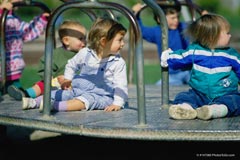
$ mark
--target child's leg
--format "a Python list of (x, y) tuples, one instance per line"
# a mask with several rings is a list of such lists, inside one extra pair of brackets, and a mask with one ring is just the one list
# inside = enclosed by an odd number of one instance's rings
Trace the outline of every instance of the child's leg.
[(207, 120), (215, 118), (221, 118), (226, 116), (228, 112), (228, 107), (227, 109), (226, 105), (222, 104), (214, 104), (212, 105), (206, 105), (196, 109), (197, 113), (197, 118), (204, 120)]
[(29, 97), (35, 98), (43, 94), (44, 92), (44, 82), (42, 81), (40, 81), (36, 83), (30, 88), (26, 89), (27, 94), (28, 92)]
[(182, 103), (182, 104), (171, 105), (169, 108), (169, 116), (174, 119), (195, 119), (197, 117), (197, 113), (195, 109), (192, 108), (192, 106), (186, 103)]
[(233, 116), (239, 116), (240, 114), (240, 93), (234, 93), (236, 94), (225, 95), (218, 98), (213, 102), (216, 104), (222, 104), (226, 105), (228, 109), (228, 113), (227, 115), (228, 117)]
[(8, 89), (8, 94), (16, 100), (22, 100), (23, 97), (29, 97), (34, 98), (38, 97), (38, 96), (43, 94), (44, 86), (44, 85), (43, 81), (38, 81), (40, 82), (37, 82), (34, 86), (29, 88), (25, 90), (24, 89), (20, 87), (20, 88), (15, 85), (14, 84), (9, 86)]
[(79, 111), (85, 109), (85, 104), (81, 101), (77, 99), (70, 99), (72, 100), (64, 101), (59, 101), (59, 102), (57, 101), (53, 103), (53, 109), (59, 111)]

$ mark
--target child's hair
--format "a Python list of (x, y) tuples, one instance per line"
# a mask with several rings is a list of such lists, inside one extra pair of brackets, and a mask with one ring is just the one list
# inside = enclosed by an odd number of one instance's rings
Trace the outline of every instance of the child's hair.
[(211, 49), (215, 48), (219, 39), (221, 31), (225, 31), (229, 32), (230, 28), (230, 24), (229, 23), (223, 16), (215, 14), (207, 14), (200, 17), (195, 21), (189, 25), (186, 31), (186, 35), (189, 36), (189, 37), (193, 43), (198, 43), (202, 45)]
[(70, 36), (75, 37), (81, 40), (81, 41), (85, 41), (86, 39), (85, 33), (82, 33), (76, 30), (75, 28), (79, 28), (83, 30), (85, 30), (85, 28), (80, 22), (76, 21), (67, 20), (63, 22), (60, 26), (58, 30), (59, 37), (62, 42), (62, 38), (66, 36)]
[[(164, 13), (166, 15), (179, 13), (181, 10), (181, 6), (180, 2), (176, 0), (172, 0), (164, 1), (160, 0), (162, 1), (157, 1), (158, 5), (160, 6)], [(153, 12), (154, 16), (154, 20), (159, 24), (158, 16), (154, 13)]]
[(102, 49), (100, 42), (101, 38), (105, 37), (107, 41), (109, 41), (113, 39), (118, 33), (125, 34), (127, 30), (126, 29), (123, 25), (117, 22), (112, 19), (102, 18), (98, 18), (95, 22), (91, 27), (89, 31), (88, 37), (88, 41), (89, 47), (90, 48), (94, 50), (96, 50), (96, 52), (100, 52)]

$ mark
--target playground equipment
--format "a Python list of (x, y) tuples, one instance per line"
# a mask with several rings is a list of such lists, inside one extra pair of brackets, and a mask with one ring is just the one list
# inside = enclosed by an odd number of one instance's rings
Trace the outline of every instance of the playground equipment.
[[(188, 90), (187, 86), (176, 87), (168, 86), (168, 82), (167, 78), (163, 78), (163, 86), (159, 87), (152, 85), (145, 85), (143, 76), (144, 74), (143, 66), (144, 62), (141, 32), (135, 17), (131, 11), (126, 7), (118, 3), (108, 2), (68, 0), (51, 12), (51, 14), (46, 32), (45, 51), (45, 78), (44, 107), (42, 112), (36, 109), (30, 110), (21, 110), (21, 101), (15, 101), (6, 94), (3, 95), (0, 104), (0, 124), (6, 126), (16, 126), (42, 130), (83, 136), (109, 138), (131, 139), (142, 140), (171, 140), (176, 141), (180, 140), (203, 141), (235, 141), (240, 140), (240, 129), (239, 125), (240, 118), (238, 117), (215, 119), (211, 121), (191, 120), (181, 120), (177, 121), (169, 119), (167, 109), (163, 106), (168, 104), (170, 99), (174, 97), (179, 91)], [(77, 8), (84, 11), (93, 19), (98, 16), (91, 11), (92, 9), (101, 10), (113, 10), (119, 12), (127, 18), (129, 22), (132, 39), (131, 43), (135, 46), (129, 50), (135, 55), (133, 57), (136, 68), (137, 76), (136, 85), (129, 85), (129, 93), (128, 106), (123, 110), (116, 112), (105, 112), (100, 110), (88, 111), (64, 112), (58, 112), (54, 113), (50, 112), (50, 89), (52, 54), (54, 46), (54, 26), (59, 15), (72, 8)], [(165, 17), (161, 8), (155, 0), (144, 0), (147, 6), (151, 8), (158, 16), (161, 20), (161, 26), (163, 29), (163, 49), (168, 49), (167, 38), (167, 25)], [(114, 18), (113, 12), (107, 12), (110, 17)], [(2, 16), (1, 25), (4, 25), (4, 16)], [(1, 35), (1, 43), (4, 43), (4, 36)], [(4, 53), (4, 44), (1, 48), (1, 53)], [(167, 69), (163, 74), (167, 77)], [(6, 58), (2, 56), (2, 61)]]

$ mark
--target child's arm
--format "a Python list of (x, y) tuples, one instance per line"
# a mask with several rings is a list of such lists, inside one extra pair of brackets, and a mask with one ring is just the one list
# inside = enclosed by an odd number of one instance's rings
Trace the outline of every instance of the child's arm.
[(112, 104), (108, 107), (105, 109), (109, 111), (118, 110), (122, 108), (124, 108), (125, 103), (128, 99), (128, 87), (127, 76), (126, 65), (124, 60), (120, 60), (116, 62), (115, 65), (113, 73), (114, 73), (113, 77), (114, 91), (113, 100)]
[(23, 42), (31, 41), (37, 38), (44, 33), (45, 30), (47, 25), (49, 14), (50, 13), (44, 13), (39, 16), (37, 16), (32, 20), (28, 23), (20, 20), (21, 25), (20, 26), (19, 30), (21, 30), (23, 34), (22, 39), (25, 41)]

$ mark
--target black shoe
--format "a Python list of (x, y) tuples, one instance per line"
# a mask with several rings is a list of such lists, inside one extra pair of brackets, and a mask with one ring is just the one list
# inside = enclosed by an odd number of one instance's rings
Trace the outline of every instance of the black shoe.
[(20, 88), (15, 87), (17, 86), (11, 85), (7, 88), (7, 91), (9, 95), (10, 96), (16, 100), (17, 100), (21, 101), (23, 97), (29, 97), (24, 89)]

